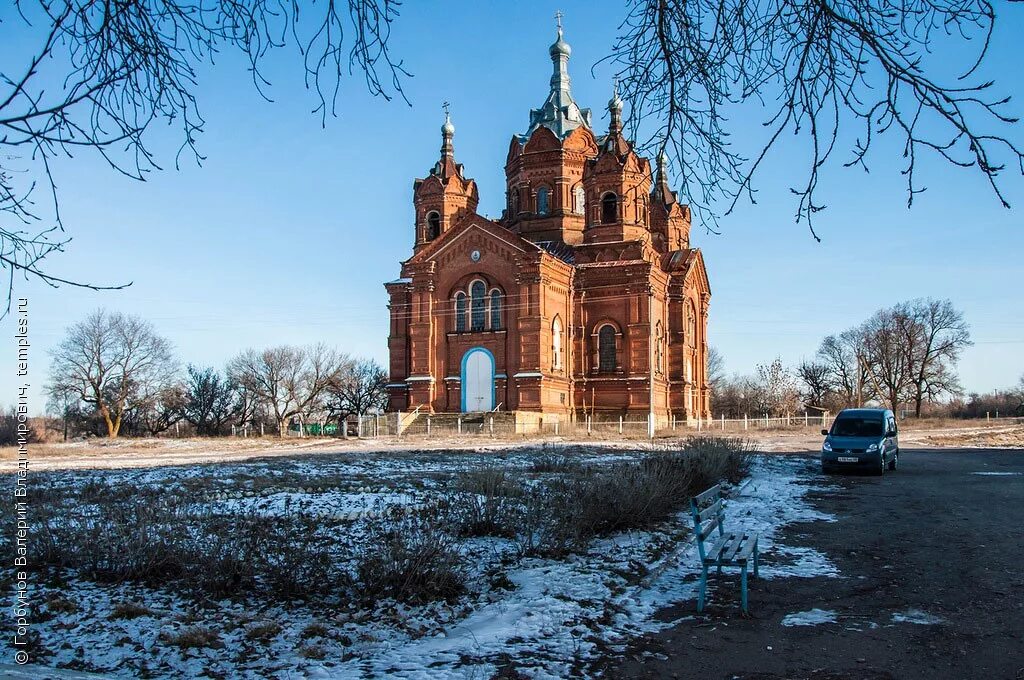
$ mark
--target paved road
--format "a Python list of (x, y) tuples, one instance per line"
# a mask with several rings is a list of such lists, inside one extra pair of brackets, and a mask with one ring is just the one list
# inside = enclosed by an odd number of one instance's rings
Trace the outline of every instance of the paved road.
[[(791, 579), (756, 582), (751, 591), (752, 617), (740, 617), (731, 598), (738, 589), (730, 581), (714, 592), (707, 616), (683, 621), (667, 631), (640, 641), (624, 658), (610, 660), (599, 670), (614, 678), (723, 678), (903, 679), (907, 678), (1024, 680), (1024, 450), (941, 450), (902, 451), (899, 471), (881, 477), (832, 477), (833, 488), (813, 495), (819, 509), (837, 516), (838, 522), (794, 525), (787, 530), (787, 544), (812, 546), (830, 556), (844, 578)], [(782, 627), (783, 616), (815, 608), (837, 612), (838, 622), (814, 626)], [(693, 612), (693, 602), (662, 612), (669, 621)], [(934, 618), (934, 624), (894, 623), (894, 613), (918, 619)]]

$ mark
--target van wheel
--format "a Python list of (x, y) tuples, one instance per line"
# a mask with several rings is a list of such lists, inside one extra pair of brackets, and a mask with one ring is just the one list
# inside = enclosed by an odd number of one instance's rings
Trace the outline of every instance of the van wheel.
[(888, 466), (888, 468), (891, 472), (897, 470), (898, 464), (899, 451), (897, 450), (893, 455), (893, 457)]

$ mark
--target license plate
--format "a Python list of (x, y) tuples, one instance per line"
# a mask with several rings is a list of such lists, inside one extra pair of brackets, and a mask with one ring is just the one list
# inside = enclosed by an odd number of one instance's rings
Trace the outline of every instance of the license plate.
[(858, 457), (839, 456), (838, 459), (839, 462), (852, 463), (860, 462)]

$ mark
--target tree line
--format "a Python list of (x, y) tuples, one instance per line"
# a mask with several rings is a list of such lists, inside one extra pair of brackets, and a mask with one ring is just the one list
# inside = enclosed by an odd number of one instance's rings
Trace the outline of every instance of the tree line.
[(183, 369), (168, 340), (157, 333), (152, 324), (138, 317), (100, 309), (68, 328), (64, 339), (53, 349), (49, 380), (46, 386), (50, 411), (64, 420), (66, 430), (117, 437), (121, 435), (157, 435), (183, 422), (189, 424), (197, 435), (212, 436), (227, 434), (232, 427), (269, 426), (283, 436), (291, 424), (342, 422), (350, 415), (381, 412), (386, 405), (386, 371), (373, 360), (356, 358), (324, 344), (245, 349), (229, 361), (223, 369), (187, 364)]
[(803, 410), (836, 412), (844, 408), (876, 404), (898, 411), (904, 407), (920, 417), (925, 407), (964, 393), (955, 369), (963, 350), (972, 344), (969, 327), (962, 314), (948, 299), (915, 299), (881, 309), (859, 325), (825, 337), (814, 356), (789, 369), (779, 359), (757, 367), (754, 375), (725, 377), (721, 359), (715, 352), (709, 361), (714, 411), (735, 417), (751, 414), (787, 415)]

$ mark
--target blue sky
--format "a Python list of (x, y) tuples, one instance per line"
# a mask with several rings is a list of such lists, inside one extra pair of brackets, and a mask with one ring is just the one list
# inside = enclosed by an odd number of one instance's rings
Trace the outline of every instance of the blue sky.
[[(395, 278), (413, 243), (412, 181), (424, 175), (439, 153), (442, 100), (452, 103), (456, 157), (481, 187), (481, 213), (498, 216), (503, 202), (503, 166), (510, 136), (527, 128), (529, 109), (543, 103), (548, 86), (555, 3), (422, 2), (405, 4), (393, 35), (394, 47), (415, 76), (405, 84), (412, 105), (368, 97), (357, 78), (344, 83), (338, 116), (322, 128), (313, 97), (302, 85), (300, 61), (291, 54), (268, 63), (273, 104), (259, 98), (239, 57), (226, 54), (200, 73), (199, 103), (207, 124), (199, 145), (207, 160), (174, 169), (175, 130), (155, 128), (151, 140), (167, 169), (142, 184), (117, 176), (87, 154), (56, 164), (63, 214), (74, 242), (48, 264), (54, 274), (97, 282), (135, 282), (124, 291), (51, 290), (36, 282), (18, 283), (17, 292), (30, 298), (34, 411), (42, 410), (48, 348), (61, 338), (65, 327), (99, 305), (144, 316), (174, 343), (183, 361), (219, 366), (244, 347), (321, 341), (386, 362), (387, 309), (383, 282)], [(876, 156), (871, 174), (834, 167), (822, 183), (829, 208), (817, 218), (821, 244), (793, 219), (795, 204), (788, 188), (800, 179), (801, 146), (787, 142), (771, 156), (758, 183), (758, 205), (745, 204), (721, 221), (719, 236), (695, 226), (692, 242), (704, 250), (713, 292), (709, 334), (732, 372), (748, 372), (779, 355), (790, 366), (813, 354), (823, 335), (855, 325), (881, 306), (919, 296), (948, 297), (967, 315), (976, 344), (965, 353), (959, 371), (969, 391), (1008, 387), (1024, 372), (1023, 228), (1024, 181), (1007, 171), (1005, 185), (1014, 210), (1002, 209), (976, 171), (960, 171), (927, 156), (917, 171), (928, 190), (907, 210), (898, 148), (887, 146), (889, 157)], [(620, 3), (562, 2), (567, 39), (574, 49), (570, 67), (576, 101), (594, 109), (598, 128), (608, 124), (604, 108), (610, 94), (611, 68), (592, 65), (609, 52), (624, 7)], [(1000, 3), (1001, 21), (985, 71), (1005, 93), (1020, 95), (1024, 82), (1012, 37), (1024, 33), (1024, 8)], [(5, 392), (14, 400), (14, 345), (0, 360)], [(739, 138), (758, 121), (737, 119)], [(1024, 142), (1019, 124), (1012, 136)], [(1010, 110), (1024, 114), (1020, 100)]]

